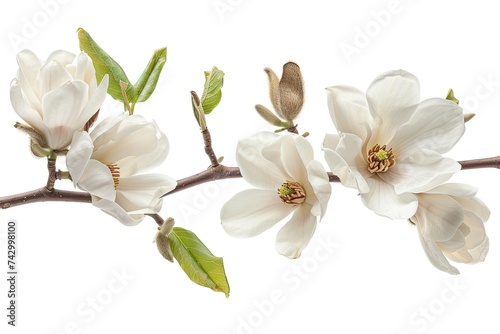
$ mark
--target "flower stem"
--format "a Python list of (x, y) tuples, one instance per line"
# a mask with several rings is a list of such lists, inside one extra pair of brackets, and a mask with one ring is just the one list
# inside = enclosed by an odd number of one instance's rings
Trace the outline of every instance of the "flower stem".
[[(49, 180), (47, 186), (23, 193), (8, 196), (0, 197), (0, 208), (4, 209), (36, 202), (69, 202), (92, 203), (91, 195), (85, 192), (69, 191), (55, 189), (52, 180), (56, 180), (58, 172), (55, 172), (55, 161), (49, 159), (49, 174), (53, 167), (54, 172), (54, 177), (49, 176)], [(178, 180), (176, 188), (170, 192), (163, 195), (163, 197), (207, 182), (223, 179), (236, 178), (242, 177), (239, 167), (230, 167), (219, 164), (204, 171), (194, 175)], [(500, 156), (489, 158), (459, 161), (462, 166), (462, 170), (485, 168), (495, 168), (500, 169)], [(338, 176), (328, 172), (329, 182), (340, 182)], [(158, 222), (161, 217), (154, 215), (149, 215)], [(54, 167), (50, 166), (54, 163)]]
[(495, 157), (470, 160), (463, 161), (459, 161), (459, 162), (462, 166), (462, 170), (474, 169), (483, 168), (495, 168), (500, 169), (500, 156)]

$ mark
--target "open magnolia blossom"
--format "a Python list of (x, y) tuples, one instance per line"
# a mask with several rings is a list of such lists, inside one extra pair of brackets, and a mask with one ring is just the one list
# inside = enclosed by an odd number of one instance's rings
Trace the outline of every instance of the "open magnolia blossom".
[(39, 138), (31, 137), (38, 145), (55, 150), (64, 150), (70, 143), (75, 131), (83, 130), (84, 126), (100, 108), (106, 96), (108, 85), (108, 75), (104, 76), (99, 86), (97, 85), (94, 67), (91, 59), (83, 52), (76, 56), (69, 52), (60, 50), (53, 52), (44, 63), (31, 50), (22, 50), (17, 56), (19, 70), (16, 78), (12, 81), (10, 96), (13, 108), (19, 116), (33, 128)]
[(293, 134), (280, 135), (268, 132), (260, 132), (248, 138), (239, 141), (236, 155), (237, 163), (245, 180), (256, 188), (245, 190), (237, 194), (224, 204), (220, 214), (222, 226), (227, 233), (236, 237), (251, 237), (259, 234), (273, 226), (293, 213), (292, 217), (278, 233), (276, 240), (276, 250), (281, 254), (290, 258), (297, 258), (309, 242), (316, 228), (317, 220), (324, 216), (331, 191), (328, 175), (322, 165), (317, 161), (313, 159), (313, 149), (309, 142), (301, 136)]
[(330, 115), (338, 131), (338, 135), (326, 135), (323, 145), (326, 160), (333, 173), (338, 175), (343, 185), (357, 189), (364, 204), (376, 213), (393, 219), (402, 218), (407, 219), (415, 214), (418, 204), (416, 193), (425, 192), (447, 181), (453, 174), (461, 169), (461, 165), (451, 158), (442, 157), (458, 142), (464, 132), (464, 117), (461, 108), (454, 102), (441, 98), (431, 98), (420, 102), (419, 82), (415, 76), (403, 70), (388, 71), (376, 78), (369, 87), (366, 94), (355, 88), (347, 86), (336, 86), (327, 88)]
[(453, 184), (449, 183), (438, 186), (424, 193), (416, 194), (419, 204), (417, 211), (410, 221), (417, 226), (419, 236), (426, 255), (435, 267), (451, 274), (459, 274), (458, 270), (450, 264), (446, 258), (459, 263), (475, 263), (484, 261), (489, 249), (489, 240), (486, 234), (484, 226), (490, 215), (489, 209), (482, 201), (475, 197), (476, 189), (464, 184)]
[(175, 188), (176, 184), (175, 180), (167, 176), (159, 174), (138, 174), (162, 163), (168, 154), (169, 146), (167, 138), (159, 129), (155, 122), (151, 122), (138, 115), (128, 115), (124, 114), (117, 117), (110, 117), (98, 124), (90, 134), (84, 131), (75, 133), (65, 160), (75, 186), (92, 194), (92, 204), (113, 216), (126, 225), (135, 225), (143, 219), (145, 214), (153, 214), (160, 211), (162, 203), (161, 196)]

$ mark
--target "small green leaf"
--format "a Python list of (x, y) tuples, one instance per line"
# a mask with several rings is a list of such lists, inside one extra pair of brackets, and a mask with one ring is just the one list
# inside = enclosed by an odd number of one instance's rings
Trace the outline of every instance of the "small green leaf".
[(449, 89), (447, 94), (446, 99), (454, 102), (457, 104), (459, 104), (459, 100), (454, 96), (454, 93), (452, 89)]
[(221, 89), (223, 85), (224, 72), (218, 69), (214, 66), (211, 72), (205, 72), (205, 80), (204, 90), (201, 99), (201, 103), (205, 114), (211, 113), (214, 108), (218, 105), (221, 99), (222, 95)]
[(92, 60), (96, 73), (96, 77), (99, 84), (105, 74), (109, 74), (109, 80), (108, 93), (115, 99), (123, 102), (124, 99), (120, 85), (120, 81), (124, 82), (128, 84), (126, 92), (129, 101), (136, 101), (136, 94), (134, 86), (130, 82), (121, 66), (99, 46), (83, 28), (79, 28), (77, 31), (79, 40), (80, 49), (88, 54)]
[(137, 99), (132, 103), (139, 102), (143, 102), (147, 100), (151, 95), (155, 89), (162, 70), (166, 62), (167, 48), (156, 49), (148, 64), (142, 74), (138, 80), (135, 85)]
[(168, 237), (171, 249), (175, 258), (179, 263), (181, 267), (192, 281), (202, 286), (207, 287), (215, 291), (224, 293), (228, 298), (230, 289), (225, 272), (222, 258), (214, 256), (196, 235), (192, 232), (183, 228), (178, 227), (174, 227)]

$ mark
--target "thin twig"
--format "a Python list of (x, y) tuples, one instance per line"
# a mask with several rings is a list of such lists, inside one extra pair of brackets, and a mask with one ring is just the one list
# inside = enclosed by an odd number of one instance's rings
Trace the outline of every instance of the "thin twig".
[(209, 158), (211, 163), (211, 167), (216, 167), (220, 164), (219, 163), (215, 154), (213, 150), (212, 145), (211, 136), (209, 131), (206, 127), (202, 132), (204, 142), (204, 146), (205, 152)]

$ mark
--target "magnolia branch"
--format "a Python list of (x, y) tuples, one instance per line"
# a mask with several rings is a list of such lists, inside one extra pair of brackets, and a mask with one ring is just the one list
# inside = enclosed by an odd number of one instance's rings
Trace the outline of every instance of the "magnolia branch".
[[(53, 188), (55, 180), (59, 172), (49, 171), (49, 179), (47, 186), (26, 192), (8, 196), (0, 197), (0, 208), (5, 209), (26, 204), (40, 202), (65, 202), (92, 203), (91, 195), (85, 192), (60, 190)], [(239, 167), (230, 167), (219, 164), (215, 167), (211, 166), (206, 170), (197, 174), (178, 180), (176, 188), (162, 197), (164, 197), (189, 188), (208, 182), (217, 180), (242, 177)], [(500, 169), (500, 156), (489, 158), (459, 161), (463, 170), (486, 168), (493, 168)], [(328, 172), (329, 182), (340, 182), (338, 176)]]

